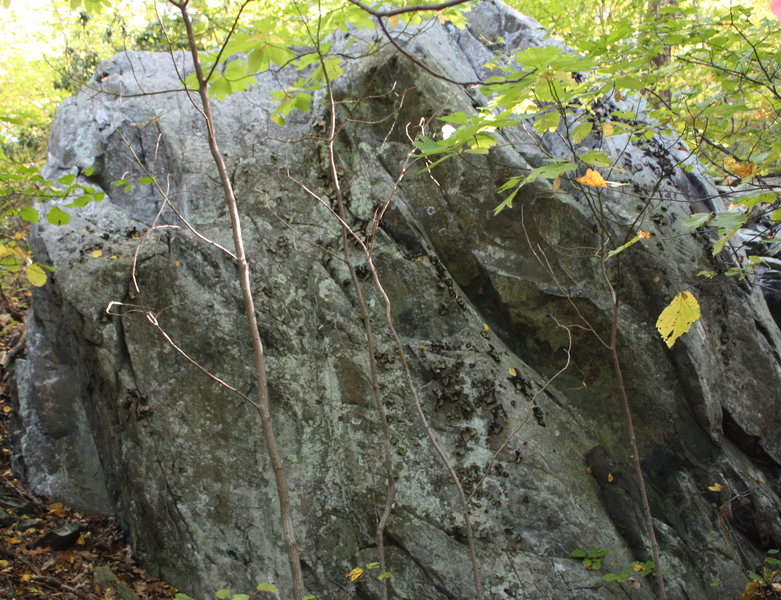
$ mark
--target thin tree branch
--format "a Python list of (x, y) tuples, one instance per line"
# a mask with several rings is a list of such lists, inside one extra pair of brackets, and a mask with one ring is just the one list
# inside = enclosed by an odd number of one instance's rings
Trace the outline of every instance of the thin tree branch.
[(352, 4), (359, 7), (366, 12), (377, 18), (388, 17), (414, 12), (438, 12), (445, 9), (469, 2), (473, 0), (451, 0), (437, 4), (419, 4), (401, 7), (393, 9), (378, 10), (371, 7), (358, 0), (347, 0)]
[(292, 581), (292, 595), (295, 600), (302, 600), (305, 594), (302, 568), (293, 523), (292, 510), (286, 477), (269, 407), (265, 353), (258, 326), (251, 283), (251, 270), (246, 257), (240, 217), (234, 192), (223, 156), (218, 146), (207, 82), (199, 58), (192, 25), (186, 3), (171, 2), (180, 9), (185, 27), (198, 83), (210, 150), (221, 180), (226, 204), (230, 214), (235, 251), (248, 328), (253, 348), (257, 386), (257, 408), (267, 452), (274, 474), (286, 549)]

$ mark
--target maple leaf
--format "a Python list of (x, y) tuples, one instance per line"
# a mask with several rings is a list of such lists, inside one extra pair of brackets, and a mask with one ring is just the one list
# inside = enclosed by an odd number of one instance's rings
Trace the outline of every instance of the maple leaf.
[(700, 318), (700, 307), (698, 302), (694, 296), (688, 291), (684, 291), (675, 296), (675, 297), (659, 316), (656, 323), (656, 328), (669, 348), (672, 348), (675, 342), (679, 337), (688, 332), (694, 322)]
[(606, 183), (603, 177), (599, 172), (594, 170), (590, 168), (587, 168), (586, 174), (583, 176), (575, 179), (575, 181), (584, 185), (592, 187), (606, 187)]

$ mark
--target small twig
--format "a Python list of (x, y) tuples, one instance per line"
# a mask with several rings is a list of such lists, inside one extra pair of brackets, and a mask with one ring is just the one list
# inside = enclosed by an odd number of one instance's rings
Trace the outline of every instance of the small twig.
[(380, 10), (374, 9), (358, 0), (347, 0), (351, 3), (375, 17), (389, 17), (414, 12), (438, 12), (448, 8), (467, 3), (473, 0), (451, 0), (437, 4), (417, 4), (391, 9)]

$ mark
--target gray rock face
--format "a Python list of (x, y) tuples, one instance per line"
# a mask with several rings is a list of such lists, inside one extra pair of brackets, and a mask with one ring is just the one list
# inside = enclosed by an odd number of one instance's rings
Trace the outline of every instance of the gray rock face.
[[(602, 572), (620, 572), (651, 557), (609, 352), (582, 325), (578, 312), (606, 339), (611, 302), (592, 251), (599, 235), (587, 201), (574, 185), (554, 192), (543, 180), (525, 187), (511, 208), (494, 217), (498, 184), (543, 162), (557, 139), (506, 129), (492, 153), (451, 160), (421, 174), (421, 161), (408, 168), (409, 139), (423, 119), (453, 111), (471, 112), (479, 96), (429, 75), (385, 42), (374, 54), (346, 60), (336, 91), (345, 125), (336, 147), (353, 228), (364, 234), (375, 209), (391, 199), (373, 251), (426, 413), (473, 499), (470, 505), (486, 598), (549, 599), (652, 598), (649, 582), (607, 583), (569, 556), (576, 547), (610, 549)], [(192, 234), (152, 185), (121, 189), (110, 182), (154, 174), (175, 208), (202, 236), (232, 248), (222, 194), (199, 115), (185, 93), (175, 91), (189, 64), (183, 55), (125, 53), (101, 65), (94, 83), (106, 93), (85, 90), (60, 106), (50, 145), (49, 176), (95, 168), (89, 180), (110, 198), (76, 212), (70, 227), (38, 226), (33, 239), (38, 259), (56, 268), (48, 285), (35, 293), (27, 359), (17, 366), (16, 465), (34, 489), (87, 510), (117, 515), (145, 566), (189, 593), (204, 596), (221, 586), (246, 592), (265, 579), (289, 589), (274, 483), (254, 410), (188, 363), (166, 342), (141, 309), (149, 310), (179, 348), (214, 374), (252, 397), (254, 382), (235, 265), (225, 253)], [(663, 173), (650, 210), (637, 226), (657, 237), (624, 253), (618, 340), (671, 599), (727, 598), (743, 588), (745, 571), (765, 549), (781, 545), (779, 466), (781, 462), (781, 337), (757, 289), (731, 280), (702, 285), (694, 274), (713, 267), (707, 240), (681, 231), (691, 200), (708, 198), (714, 186), (702, 176), (667, 167), (683, 158), (658, 139), (642, 147), (618, 135), (599, 142), (620, 161), (626, 186), (605, 193), (606, 215), (624, 229)], [(375, 582), (348, 583), (343, 573), (377, 559), (373, 534), (385, 495), (379, 422), (375, 414), (361, 319), (341, 253), (339, 225), (326, 206), (334, 202), (323, 147), (326, 98), (315, 98), (310, 114), (293, 113), (284, 127), (271, 123), (269, 91), (291, 84), (296, 73), (259, 74), (257, 86), (215, 105), (217, 128), (241, 208), (268, 360), (272, 410), (288, 472), (308, 589), (320, 597), (375, 598)], [(368, 277), (363, 282), (377, 330), (381, 385), (391, 423), (398, 496), (386, 531), (392, 598), (468, 600), (474, 597), (457, 496), (413, 409), (383, 317), (382, 301)], [(428, 67), (457, 81), (477, 81), (492, 52), (549, 43), (534, 22), (489, 0), (476, 7), (466, 31), (433, 23), (398, 35), (401, 44)], [(704, 316), (670, 351), (660, 341), (653, 325), (662, 307), (683, 288), (695, 291)], [(571, 334), (569, 369), (544, 387), (566, 363)]]

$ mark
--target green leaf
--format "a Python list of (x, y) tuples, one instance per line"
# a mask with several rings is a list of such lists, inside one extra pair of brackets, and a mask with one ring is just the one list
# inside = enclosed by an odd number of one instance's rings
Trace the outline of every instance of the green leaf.
[(303, 600), (316, 600), (317, 596), (313, 595), (307, 595), (303, 597)]
[(30, 206), (24, 206), (19, 212), (19, 217), (24, 220), (31, 223), (36, 223), (39, 219), (39, 215), (38, 211), (34, 208)]
[(250, 596), (247, 594), (235, 594), (231, 596), (231, 600), (250, 600)]
[(705, 225), (713, 217), (713, 213), (709, 212), (705, 213), (695, 213), (690, 216), (683, 221), (683, 226), (688, 229), (692, 230)]
[(578, 155), (579, 159), (588, 165), (606, 168), (612, 166), (609, 156), (603, 151), (598, 151), (594, 150)]
[(215, 594), (218, 599), (223, 600), (227, 599), (231, 595), (231, 591), (228, 589), (220, 589)]
[(65, 186), (69, 186), (73, 184), (76, 178), (76, 174), (69, 174), (63, 176), (59, 178), (58, 182)]
[(391, 573), (386, 571), (381, 573), (377, 576), (377, 580), (382, 581), (391, 577), (392, 575)]
[(47, 276), (45, 272), (38, 263), (33, 263), (26, 268), (26, 276), (30, 284), (37, 287), (41, 287), (45, 284), (47, 280)]
[(571, 131), (570, 137), (573, 144), (578, 144), (592, 131), (593, 127), (593, 123), (589, 121), (580, 123), (580, 124)]
[(738, 229), (746, 223), (747, 218), (747, 214), (737, 211), (732, 211), (726, 212), (717, 213), (710, 223), (710, 225), (716, 227), (720, 230)]
[(624, 89), (641, 90), (647, 86), (640, 80), (635, 77), (629, 76), (620, 76), (615, 78), (613, 82), (616, 87)]
[(692, 324), (700, 318), (700, 307), (696, 298), (689, 291), (684, 291), (675, 296), (675, 297), (659, 316), (656, 323), (656, 328), (659, 332), (663, 340), (669, 348), (673, 347), (675, 341), (690, 330)]
[(144, 185), (148, 185), (154, 182), (154, 178), (146, 176), (141, 178), (138, 181), (138, 183)]
[(177, 593), (174, 598), (174, 600), (195, 600), (195, 598), (183, 593)]
[(365, 565), (366, 569), (374, 569), (379, 568), (380, 564), (379, 562), (370, 562)]
[(554, 57), (561, 53), (561, 49), (555, 46), (541, 46), (529, 48), (517, 53), (516, 58), (517, 63), (529, 69), (544, 69)]
[(573, 558), (583, 558), (587, 556), (587, 555), (586, 551), (581, 548), (577, 547), (572, 551), (570, 556)]
[(559, 126), (561, 115), (556, 111), (551, 111), (542, 115), (536, 119), (533, 125), (534, 130), (538, 135), (542, 135), (547, 132), (555, 132)]
[(223, 101), (227, 96), (231, 94), (232, 90), (231, 82), (227, 78), (220, 76), (222, 77), (217, 77), (212, 80), (209, 87), (209, 93), (219, 101)]
[(261, 592), (266, 592), (275, 593), (279, 592), (277, 586), (269, 582), (263, 582), (258, 584), (256, 589)]
[(53, 207), (47, 215), (47, 220), (50, 224), (59, 226), (68, 224), (72, 218), (68, 213), (57, 207)]
[(715, 256), (721, 252), (728, 241), (738, 232), (739, 228), (735, 228), (729, 232), (723, 237), (716, 242), (713, 247), (712, 255)]
[(496, 139), (492, 135), (485, 133), (478, 133), (469, 143), (469, 148), (465, 152), (473, 154), (488, 154), (490, 148), (497, 144)]

